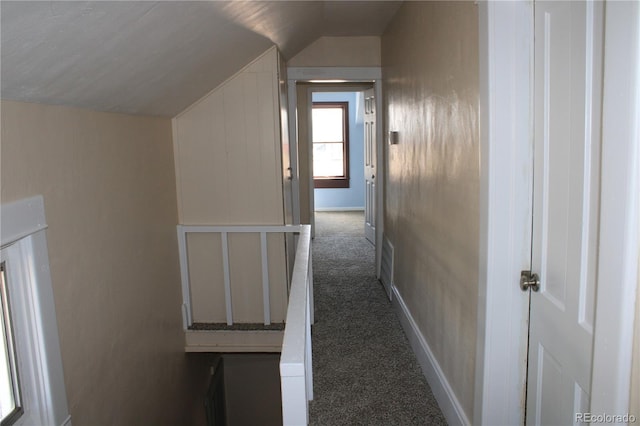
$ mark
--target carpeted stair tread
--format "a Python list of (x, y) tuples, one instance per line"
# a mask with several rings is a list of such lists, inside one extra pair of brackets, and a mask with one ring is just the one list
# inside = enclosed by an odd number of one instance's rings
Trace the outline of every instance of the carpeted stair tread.
[(283, 323), (274, 323), (269, 325), (265, 325), (261, 323), (235, 323), (232, 325), (228, 325), (225, 323), (193, 323), (189, 328), (189, 330), (198, 331), (258, 331), (262, 330), (267, 331), (280, 331), (284, 330), (285, 324)]

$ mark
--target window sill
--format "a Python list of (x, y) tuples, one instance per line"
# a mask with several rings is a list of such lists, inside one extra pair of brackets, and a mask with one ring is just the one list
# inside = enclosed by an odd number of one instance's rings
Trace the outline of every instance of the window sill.
[(349, 178), (338, 178), (334, 179), (328, 178), (323, 179), (314, 179), (314, 188), (350, 188), (350, 182)]

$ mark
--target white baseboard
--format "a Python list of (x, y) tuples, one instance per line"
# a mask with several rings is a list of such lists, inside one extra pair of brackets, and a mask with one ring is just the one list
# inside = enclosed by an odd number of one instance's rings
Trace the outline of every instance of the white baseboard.
[(393, 293), (392, 304), (398, 316), (429, 385), (449, 425), (471, 425), (470, 421), (438, 363), (429, 346), (408, 309), (402, 297), (394, 285), (392, 288)]
[(328, 211), (364, 211), (364, 207), (315, 207), (314, 210), (317, 211), (321, 212)]

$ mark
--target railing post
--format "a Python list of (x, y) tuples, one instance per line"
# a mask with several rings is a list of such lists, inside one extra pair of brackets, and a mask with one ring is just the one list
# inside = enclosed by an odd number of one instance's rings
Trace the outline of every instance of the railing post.
[(261, 252), (262, 274), (263, 299), (264, 319), (264, 324), (267, 325), (271, 324), (270, 317), (270, 289), (269, 276), (268, 259), (267, 240), (267, 236), (266, 232), (260, 232), (261, 244)]
[(305, 375), (300, 376), (281, 377), (283, 421), (283, 426), (302, 426), (308, 424), (308, 403), (306, 395), (305, 382)]
[(313, 260), (312, 262), (313, 255), (312, 250), (312, 246), (310, 243), (309, 248), (308, 273), (309, 302), (310, 304), (310, 323), (312, 326), (315, 322), (314, 293), (313, 270)]
[(229, 257), (228, 234), (227, 232), (221, 232), (221, 239), (223, 259), (224, 282), (225, 288), (226, 319), (227, 323), (230, 327), (233, 323), (232, 298), (231, 293), (230, 272)]
[[(311, 312), (313, 308), (311, 300), (311, 290), (310, 286), (311, 280), (307, 284), (306, 323), (305, 332), (306, 336), (305, 353), (305, 369), (306, 389), (307, 401), (313, 400), (313, 387), (312, 364), (312, 350), (311, 327), (311, 320), (312, 316)], [(310, 259), (309, 260), (309, 269), (311, 264)]]
[(186, 237), (186, 232), (183, 226), (179, 225), (177, 227), (177, 234), (179, 253), (179, 257), (181, 277), (181, 282), (183, 301), (182, 307), (183, 323), (183, 327), (186, 331), (192, 323), (192, 316), (190, 296), (190, 288), (188, 262), (188, 255)]

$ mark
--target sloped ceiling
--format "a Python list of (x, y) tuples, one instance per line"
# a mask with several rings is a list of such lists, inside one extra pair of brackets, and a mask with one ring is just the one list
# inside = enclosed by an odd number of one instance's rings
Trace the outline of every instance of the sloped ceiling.
[(174, 116), (214, 88), (273, 44), (277, 44), (287, 59), (321, 36), (380, 35), (400, 5), (399, 1), (162, 1), (155, 2), (147, 1), (55, 1), (43, 2), (2, 0), (0, 4), (1, 94), (3, 99), (74, 106), (96, 110), (151, 115)]

